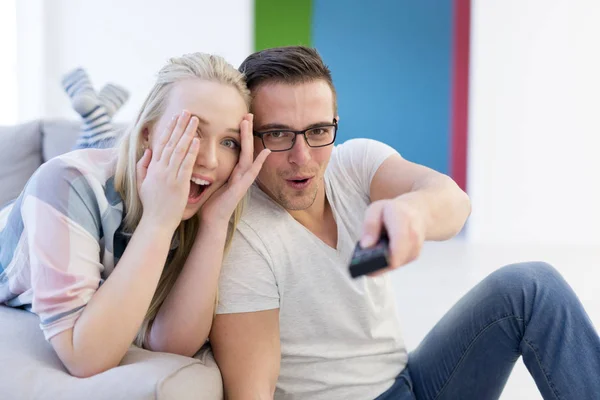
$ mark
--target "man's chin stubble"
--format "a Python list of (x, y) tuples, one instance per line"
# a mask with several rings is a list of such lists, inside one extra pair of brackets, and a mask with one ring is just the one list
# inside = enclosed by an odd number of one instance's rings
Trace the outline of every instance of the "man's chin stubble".
[(294, 206), (294, 201), (289, 201), (283, 192), (280, 193), (279, 199), (278, 203), (287, 210), (294, 211), (298, 211), (305, 210), (309, 208), (313, 205), (316, 200), (317, 195), (318, 191), (318, 184), (317, 186), (312, 194), (312, 198), (307, 205), (299, 206)]

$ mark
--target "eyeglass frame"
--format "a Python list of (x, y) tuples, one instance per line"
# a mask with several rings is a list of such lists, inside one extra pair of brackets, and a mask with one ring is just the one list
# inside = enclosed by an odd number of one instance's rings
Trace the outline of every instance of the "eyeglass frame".
[[(273, 129), (265, 131), (253, 131), (253, 135), (260, 138), (264, 148), (268, 149), (272, 152), (283, 152), (291, 150), (295, 146), (297, 135), (302, 135), (304, 138), (307, 145), (311, 148), (318, 148), (330, 146), (334, 143), (337, 136), (338, 125), (338, 121), (335, 117), (332, 124), (327, 124), (315, 126), (302, 130), (296, 131), (296, 130), (280, 128), (282, 129)], [(291, 145), (289, 148), (282, 150), (272, 150), (267, 147), (264, 142), (263, 135), (268, 134), (274, 132), (289, 132), (294, 133), (294, 137)], [(310, 145), (306, 136), (306, 132), (315, 129), (329, 127), (334, 126), (334, 133), (332, 142), (325, 145), (314, 146)]]

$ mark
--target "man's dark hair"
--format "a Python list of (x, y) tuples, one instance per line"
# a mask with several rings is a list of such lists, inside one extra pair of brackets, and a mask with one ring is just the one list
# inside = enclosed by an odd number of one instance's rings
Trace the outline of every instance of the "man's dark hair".
[(336, 92), (333, 83), (330, 70), (324, 63), (316, 49), (303, 46), (286, 46), (266, 49), (252, 54), (245, 59), (239, 67), (239, 71), (245, 75), (248, 88), (252, 92), (259, 86), (266, 83), (279, 83), (294, 84), (311, 82), (317, 80), (324, 80), (330, 87), (332, 91), (334, 100), (334, 111), (337, 112)]

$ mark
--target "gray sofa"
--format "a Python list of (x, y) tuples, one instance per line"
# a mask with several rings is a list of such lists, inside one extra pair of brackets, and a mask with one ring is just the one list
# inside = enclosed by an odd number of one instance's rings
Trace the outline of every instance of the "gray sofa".
[[(132, 346), (119, 367), (87, 379), (74, 378), (67, 372), (40, 330), (38, 317), (32, 313), (0, 305), (0, 399), (31, 400), (35, 399), (66, 400), (72, 399), (101, 400), (170, 399), (177, 400), (194, 399), (223, 400), (222, 379), (209, 347), (205, 347), (193, 358), (163, 353), (151, 352)], [(43, 162), (72, 148), (79, 131), (78, 123), (60, 120), (39, 120), (12, 127), (0, 127), (0, 207), (17, 196), (30, 176)]]

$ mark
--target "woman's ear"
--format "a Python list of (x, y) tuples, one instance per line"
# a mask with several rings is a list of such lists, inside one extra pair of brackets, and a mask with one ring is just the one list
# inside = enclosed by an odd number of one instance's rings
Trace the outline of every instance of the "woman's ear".
[(142, 130), (142, 144), (144, 148), (148, 148), (149, 147), (150, 139), (150, 133), (148, 128), (146, 127), (145, 126)]

